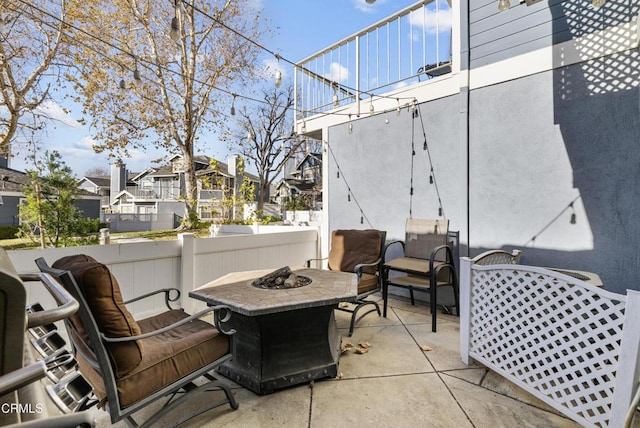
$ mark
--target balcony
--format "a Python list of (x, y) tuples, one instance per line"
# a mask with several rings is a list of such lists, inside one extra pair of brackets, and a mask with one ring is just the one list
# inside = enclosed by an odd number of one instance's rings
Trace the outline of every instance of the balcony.
[[(377, 100), (388, 98), (398, 104), (384, 108), (396, 108), (409, 101), (397, 94), (406, 87), (451, 73), (454, 59), (452, 53), (453, 31), (452, 6), (449, 2), (441, 0), (426, 0), (404, 9), (393, 15), (302, 60), (296, 64), (294, 77), (296, 90), (295, 108), (297, 113), (296, 119), (300, 122), (329, 111), (358, 116), (362, 113), (369, 113)], [(381, 111), (378, 105), (374, 110)]]
[(147, 188), (132, 186), (126, 187), (126, 191), (132, 195), (134, 200), (176, 200), (180, 197), (181, 191), (178, 186), (155, 187)]

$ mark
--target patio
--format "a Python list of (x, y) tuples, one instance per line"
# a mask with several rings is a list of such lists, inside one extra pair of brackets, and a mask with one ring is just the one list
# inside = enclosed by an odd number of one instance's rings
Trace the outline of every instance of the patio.
[[(360, 342), (369, 342), (371, 346), (367, 353), (359, 354), (352, 349), (343, 354), (340, 361), (341, 379), (331, 379), (282, 390), (269, 395), (260, 396), (240, 387), (233, 389), (240, 406), (236, 412), (224, 406), (194, 417), (181, 426), (188, 427), (218, 426), (249, 427), (261, 426), (324, 427), (356, 425), (361, 426), (395, 426), (486, 427), (502, 426), (559, 427), (576, 427), (580, 425), (556, 413), (543, 403), (481, 366), (466, 366), (460, 361), (459, 346), (459, 323), (457, 317), (439, 314), (439, 333), (432, 333), (429, 312), (425, 305), (411, 306), (407, 300), (391, 297), (388, 319), (369, 315), (360, 321), (351, 339), (343, 335), (343, 344), (350, 343), (357, 347)], [(342, 333), (347, 333), (349, 324), (349, 315), (336, 310), (337, 323)], [(94, 409), (98, 427), (111, 427), (107, 413)], [(162, 425), (171, 427), (171, 420), (165, 419)], [(430, 351), (423, 351), (420, 347), (431, 347)], [(125, 423), (118, 423), (116, 427), (124, 427)], [(190, 412), (187, 407), (181, 412)]]

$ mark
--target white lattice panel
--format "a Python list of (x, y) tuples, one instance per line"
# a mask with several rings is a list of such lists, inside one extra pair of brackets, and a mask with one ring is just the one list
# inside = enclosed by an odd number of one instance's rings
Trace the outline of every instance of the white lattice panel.
[(611, 293), (561, 274), (545, 274), (546, 270), (516, 265), (491, 267), (473, 267), (471, 271), (470, 330), (469, 355), (506, 377), (580, 423), (587, 426), (607, 426), (612, 404), (614, 384), (619, 357), (626, 300), (625, 296)]

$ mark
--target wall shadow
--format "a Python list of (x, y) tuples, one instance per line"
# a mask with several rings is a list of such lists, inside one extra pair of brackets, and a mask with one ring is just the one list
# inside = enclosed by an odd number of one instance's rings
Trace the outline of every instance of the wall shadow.
[[(611, 50), (624, 51), (553, 69), (554, 121), (559, 127), (572, 166), (574, 186), (579, 190), (587, 215), (593, 238), (594, 250), (570, 252), (539, 250), (527, 247), (524, 257), (533, 253), (539, 262), (555, 267), (564, 261), (570, 261), (575, 268), (599, 273), (607, 289), (623, 293), (626, 288), (640, 289), (640, 258), (637, 250), (640, 239), (640, 222), (637, 218), (640, 208), (640, 55), (638, 48), (628, 49), (635, 37), (626, 23), (635, 22), (640, 7), (636, 0), (609, 1), (597, 10), (585, 2), (565, 1), (550, 7), (553, 16), (554, 40), (556, 58), (566, 58), (577, 53), (583, 59), (605, 54)], [(570, 32), (573, 52), (563, 52), (560, 43), (568, 38), (566, 32)], [(577, 37), (586, 37), (588, 41), (576, 42)], [(608, 34), (601, 33), (607, 28)]]

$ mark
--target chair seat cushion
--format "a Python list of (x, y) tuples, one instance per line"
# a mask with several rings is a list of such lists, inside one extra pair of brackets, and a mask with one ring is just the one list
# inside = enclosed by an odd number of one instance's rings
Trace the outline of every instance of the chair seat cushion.
[[(387, 261), (383, 264), (391, 270), (395, 270), (400, 271), (424, 275), (428, 275), (430, 268), (430, 263), (428, 259), (423, 259), (408, 257), (402, 257)], [(434, 268), (443, 263), (443, 262), (434, 261)]]
[(360, 282), (358, 284), (358, 289), (357, 293), (360, 294), (377, 289), (379, 283), (377, 275), (368, 274), (363, 272)]
[[(208, 365), (212, 365), (219, 358), (229, 353), (229, 338), (218, 331), (213, 325), (201, 320), (195, 320), (164, 333), (138, 341), (143, 349), (142, 360), (134, 370), (124, 376), (115, 379), (121, 406), (127, 407), (183, 377)], [(172, 310), (137, 322), (143, 333), (162, 328), (189, 316), (184, 311)], [(107, 396), (101, 375), (79, 357), (78, 360), (82, 373), (94, 387), (94, 391), (101, 400)]]

